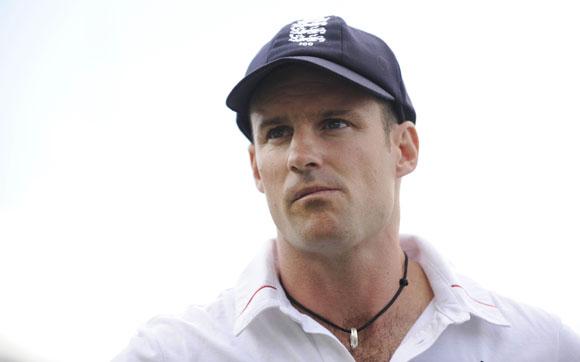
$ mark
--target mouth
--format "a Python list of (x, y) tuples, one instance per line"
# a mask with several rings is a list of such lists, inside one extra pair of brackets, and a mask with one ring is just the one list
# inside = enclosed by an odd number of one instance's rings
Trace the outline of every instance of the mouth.
[(297, 201), (310, 195), (314, 195), (326, 193), (328, 192), (339, 191), (339, 189), (330, 187), (320, 186), (311, 186), (313, 187), (309, 187), (301, 189), (293, 194), (292, 200), (291, 202), (293, 203)]

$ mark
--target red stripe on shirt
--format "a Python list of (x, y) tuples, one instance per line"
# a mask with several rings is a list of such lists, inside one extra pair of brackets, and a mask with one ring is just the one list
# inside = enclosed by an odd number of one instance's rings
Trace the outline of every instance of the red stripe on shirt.
[(463, 286), (456, 284), (451, 285), (452, 288), (461, 288), (466, 294), (466, 295), (474, 301), (480, 304), (490, 307), (497, 308), (497, 306), (495, 305), (482, 302), (470, 296), (466, 289), (462, 287)]
[(263, 285), (260, 287), (254, 292), (244, 308), (240, 314), (241, 315), (247, 308), (252, 301), (256, 294), (260, 291), (265, 288), (271, 288), (275, 290), (277, 289), (277, 288), (271, 285)]

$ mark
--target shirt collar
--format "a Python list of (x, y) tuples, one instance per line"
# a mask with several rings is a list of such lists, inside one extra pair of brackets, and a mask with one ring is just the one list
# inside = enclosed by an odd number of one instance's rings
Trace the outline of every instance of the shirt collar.
[[(457, 276), (446, 261), (442, 258), (432, 246), (422, 239), (408, 235), (400, 235), (401, 246), (411, 260), (418, 262), (422, 267), (431, 285), (434, 295), (435, 308), (455, 323), (461, 323), (470, 319), (472, 315), (476, 316), (496, 325), (510, 326), (490, 292), (480, 287), (472, 281), (464, 277)], [(291, 313), (295, 310), (288, 300), (282, 288), (277, 275), (275, 258), (276, 254), (276, 244), (274, 240), (269, 240), (255, 258), (242, 273), (234, 290), (236, 315), (234, 325), (233, 334), (238, 335), (264, 310), (277, 307), (298, 322), (304, 322), (297, 313)]]
[(432, 245), (417, 237), (409, 235), (400, 235), (400, 245), (410, 258), (420, 264), (428, 279), (434, 294), (434, 303), (437, 310), (445, 315), (455, 323), (461, 323), (467, 320), (472, 316), (478, 317), (490, 323), (502, 326), (510, 326), (491, 292), (481, 287), (471, 280), (455, 273), (450, 266), (435, 249)]
[(234, 290), (235, 302), (235, 311), (236, 315), (233, 332), (236, 336), (243, 331), (249, 323), (263, 311), (270, 308), (283, 306), (290, 307), (291, 305), (284, 293), (277, 275), (275, 259), (276, 251), (275, 241), (271, 240), (263, 246), (258, 254), (241, 275)]

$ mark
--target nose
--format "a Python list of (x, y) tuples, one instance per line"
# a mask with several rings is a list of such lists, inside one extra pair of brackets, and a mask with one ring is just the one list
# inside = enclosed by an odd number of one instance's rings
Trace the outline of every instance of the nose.
[(288, 159), (288, 169), (297, 173), (305, 173), (321, 166), (322, 159), (322, 146), (314, 133), (301, 131), (296, 130), (292, 137), (289, 148)]

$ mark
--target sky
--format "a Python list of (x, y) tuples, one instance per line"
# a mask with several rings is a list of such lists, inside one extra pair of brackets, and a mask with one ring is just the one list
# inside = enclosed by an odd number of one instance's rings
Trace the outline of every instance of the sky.
[(235, 126), (235, 114), (225, 107), (225, 97), (242, 76), (252, 57), (282, 26), (297, 19), (328, 15), (341, 15), (349, 24), (380, 36), (391, 46), (399, 60), (406, 85), (417, 112), (417, 127), (421, 143), (418, 169), (402, 181), (402, 232), (421, 236), (432, 243), (461, 272), (494, 291), (558, 315), (565, 322), (580, 332), (577, 283), (580, 234), (578, 228), (580, 131), (577, 101), (580, 76), (579, 25), (572, 1), (543, 1), (291, 1), (198, 2), (188, 1), (31, 1), (0, 0), (0, 361), (108, 361), (125, 346), (138, 327), (157, 314), (181, 312), (187, 305), (207, 303), (233, 283), (260, 246), (276, 234), (263, 195), (256, 191), (249, 166), (248, 143)]

